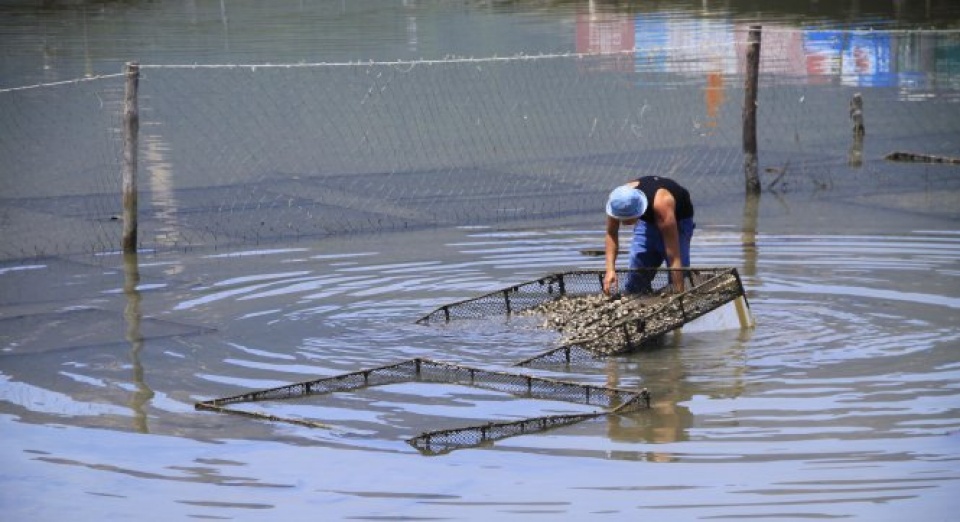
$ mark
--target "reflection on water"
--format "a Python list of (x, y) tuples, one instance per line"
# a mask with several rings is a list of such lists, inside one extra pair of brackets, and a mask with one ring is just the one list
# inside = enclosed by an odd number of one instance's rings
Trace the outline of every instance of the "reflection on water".
[(141, 433), (149, 433), (148, 419), (146, 409), (154, 394), (144, 381), (144, 370), (141, 360), (141, 354), (144, 345), (144, 341), (141, 331), (142, 312), (141, 307), (142, 298), (138, 287), (140, 280), (138, 258), (137, 252), (123, 253), (124, 285), (124, 295), (127, 301), (124, 310), (124, 318), (126, 322), (126, 330), (125, 339), (131, 345), (130, 354), (133, 375), (132, 379), (135, 389), (130, 400), (130, 406), (134, 413), (134, 428)]
[[(145, 134), (144, 139), (146, 147), (144, 158), (147, 169), (147, 176), (150, 187), (151, 207), (156, 210), (154, 218), (158, 221), (156, 244), (168, 247), (177, 247), (181, 241), (180, 232), (180, 226), (177, 215), (178, 211), (178, 205), (170, 163), (165, 158), (169, 151), (167, 145), (163, 143), (162, 137), (157, 134)], [(174, 267), (171, 275), (175, 275), (178, 268)]]
[(123, 62), (134, 56), (144, 63), (299, 63), (413, 60), (463, 56), (477, 57), (560, 52), (615, 53), (635, 48), (651, 50), (633, 59), (612, 58), (604, 68), (617, 71), (660, 70), (689, 74), (707, 70), (729, 74), (740, 68), (734, 42), (751, 23), (766, 26), (764, 71), (865, 87), (898, 85), (925, 93), (943, 73), (955, 74), (959, 47), (954, 35), (935, 31), (956, 29), (960, 10), (954, 2), (895, 2), (863, 7), (860, 2), (801, 2), (797, 5), (760, 5), (746, 0), (715, 3), (676, 1), (609, 5), (602, 2), (561, 2), (540, 8), (534, 17), (523, 3), (393, 2), (354, 0), (350, 2), (305, 2), (277, 5), (243, 1), (212, 3), (180, 2), (131, 2), (118, 5), (0, 6), (0, 28), (8, 58), (0, 64), (5, 87), (120, 72)]
[[(960, 56), (960, 45), (952, 33), (909, 31), (886, 32), (835, 30), (784, 26), (776, 24), (763, 27), (760, 71), (762, 75), (773, 76), (811, 84), (833, 84), (860, 87), (899, 87), (918, 99), (934, 90), (937, 83), (955, 73), (956, 65), (949, 57)], [(686, 76), (701, 76), (705, 74), (742, 75), (745, 69), (743, 46), (747, 39), (748, 25), (722, 20), (697, 21), (697, 32), (691, 31), (690, 20), (670, 18), (648, 18), (638, 14), (633, 26), (624, 27), (623, 41), (633, 42), (637, 49), (635, 65), (630, 71), (670, 72)], [(635, 46), (631, 45), (621, 50), (633, 50)]]

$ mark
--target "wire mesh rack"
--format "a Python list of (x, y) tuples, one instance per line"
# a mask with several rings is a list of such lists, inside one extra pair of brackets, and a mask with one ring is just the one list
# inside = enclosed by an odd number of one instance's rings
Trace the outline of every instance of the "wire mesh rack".
[(635, 390), (578, 383), (510, 372), (489, 370), (419, 358), (395, 364), (231, 396), (195, 403), (195, 409), (238, 415), (262, 420), (288, 423), (314, 428), (332, 428), (329, 424), (316, 420), (279, 416), (230, 407), (242, 403), (291, 399), (355, 390), (368, 387), (410, 382), (454, 384), (486, 389), (526, 398), (560, 401), (595, 407), (593, 411), (584, 413), (549, 415), (502, 422), (488, 422), (480, 424), (425, 432), (406, 441), (423, 454), (436, 455), (462, 448), (474, 447), (521, 434), (530, 434), (607, 415), (629, 413), (650, 407), (650, 393), (645, 389)]
[[(634, 294), (615, 293), (610, 298), (602, 294), (604, 270), (584, 270), (550, 274), (541, 278), (514, 285), (473, 298), (441, 306), (418, 320), (419, 324), (432, 324), (462, 319), (501, 315), (541, 313), (547, 317), (544, 326), (556, 329), (565, 335), (561, 344), (537, 355), (516, 363), (521, 366), (545, 362), (570, 362), (578, 357), (615, 355), (632, 351), (646, 342), (684, 325), (732, 301), (742, 298), (743, 314), (749, 314), (749, 307), (739, 275), (735, 268), (688, 268), (680, 269), (653, 268), (618, 271), (619, 291), (631, 277), (647, 289), (643, 292)], [(670, 271), (680, 272), (684, 281), (685, 291), (673, 292)]]

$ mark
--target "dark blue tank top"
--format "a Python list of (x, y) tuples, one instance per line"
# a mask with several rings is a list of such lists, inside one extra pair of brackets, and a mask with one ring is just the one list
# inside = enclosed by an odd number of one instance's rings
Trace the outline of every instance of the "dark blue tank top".
[(645, 176), (638, 179), (639, 184), (638, 188), (643, 192), (647, 199), (648, 203), (647, 208), (640, 218), (642, 220), (649, 223), (654, 223), (653, 204), (655, 195), (659, 189), (666, 189), (674, 198), (676, 203), (675, 210), (676, 220), (691, 218), (694, 216), (694, 208), (688, 190), (675, 181), (669, 178), (658, 176)]

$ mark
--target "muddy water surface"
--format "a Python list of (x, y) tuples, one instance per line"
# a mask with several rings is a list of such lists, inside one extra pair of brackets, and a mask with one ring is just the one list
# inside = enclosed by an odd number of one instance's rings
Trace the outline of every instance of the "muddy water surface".
[(140, 255), (137, 264), (125, 266), (121, 257), (53, 258), (6, 266), (0, 272), (5, 309), (0, 357), (0, 428), (9, 442), (0, 451), (3, 506), (16, 519), (53, 520), (82, 510), (86, 518), (171, 519), (197, 517), (277, 520), (323, 514), (331, 519), (411, 518), (532, 519), (549, 513), (571, 519), (652, 516), (664, 519), (724, 518), (901, 520), (907, 515), (938, 519), (960, 507), (954, 492), (960, 475), (960, 357), (959, 235), (952, 221), (899, 214), (899, 230), (855, 213), (837, 229), (802, 235), (772, 215), (750, 234), (705, 216), (695, 238), (695, 265), (739, 267), (758, 323), (756, 329), (685, 332), (635, 354), (534, 371), (557, 379), (649, 389), (654, 396), (651, 410), (514, 438), (434, 457), (423, 456), (403, 441), (426, 429), (579, 410), (564, 402), (526, 400), (464, 387), (411, 384), (262, 407), (272, 412), (315, 419), (332, 425), (327, 431), (194, 411), (196, 401), (424, 357), (499, 370), (545, 349), (556, 337), (529, 325), (498, 320), (426, 328), (412, 322), (435, 307), (558, 270), (601, 267), (602, 261), (579, 252), (599, 245), (600, 231), (589, 222), (509, 230), (466, 228), (294, 244), (284, 248)]

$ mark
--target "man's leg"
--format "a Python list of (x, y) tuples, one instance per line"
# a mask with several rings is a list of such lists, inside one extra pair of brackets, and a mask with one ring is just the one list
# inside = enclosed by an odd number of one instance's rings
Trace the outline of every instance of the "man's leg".
[[(681, 254), (682, 267), (690, 267), (691, 263), (690, 258), (690, 247), (693, 233), (695, 228), (695, 224), (692, 218), (686, 218), (688, 219), (683, 219), (678, 222), (679, 239)], [(692, 278), (688, 275), (686, 278), (688, 283), (692, 286), (693, 284)]]
[(684, 267), (689, 267), (691, 263), (690, 260), (690, 248), (693, 232), (694, 234), (695, 224), (692, 218), (678, 220), (678, 227), (681, 256), (681, 262)]
[[(660, 266), (664, 260), (663, 254), (662, 239), (658, 229), (653, 225), (649, 225), (642, 221), (638, 221), (635, 227), (633, 239), (630, 249), (630, 269), (655, 268)], [(631, 272), (628, 276), (624, 288), (626, 293), (652, 293), (651, 283), (655, 272), (640, 271), (642, 272)]]

